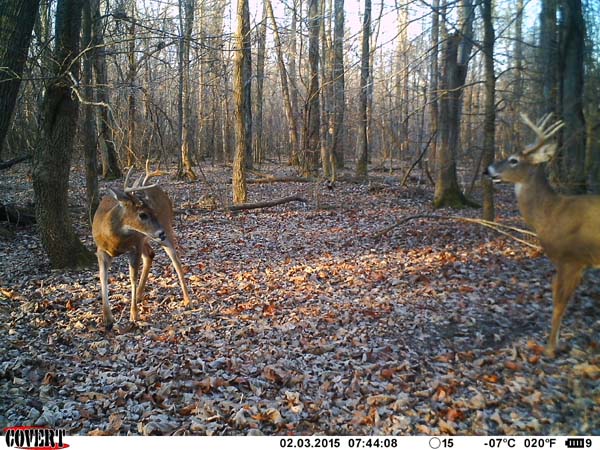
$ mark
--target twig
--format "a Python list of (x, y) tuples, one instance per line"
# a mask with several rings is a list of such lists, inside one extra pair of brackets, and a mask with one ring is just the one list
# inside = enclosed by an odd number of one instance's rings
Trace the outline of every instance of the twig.
[(513, 239), (520, 243), (537, 250), (542, 248), (523, 239), (519, 238), (504, 230), (514, 231), (532, 237), (538, 237), (535, 233), (515, 227), (481, 219), (477, 219), (458, 216), (444, 216), (428, 214), (420, 214), (402, 218), (392, 225), (372, 235), (377, 240), (389, 232), (405, 223), (415, 219), (422, 219), (453, 220), (461, 222), (478, 224), (492, 229), (500, 234), (504, 235)]

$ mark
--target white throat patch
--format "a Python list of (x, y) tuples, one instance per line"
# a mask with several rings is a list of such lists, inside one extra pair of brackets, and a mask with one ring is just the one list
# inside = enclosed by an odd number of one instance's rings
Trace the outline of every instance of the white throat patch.
[(521, 192), (522, 192), (523, 186), (523, 184), (521, 183), (515, 183), (514, 187), (516, 196), (519, 197)]

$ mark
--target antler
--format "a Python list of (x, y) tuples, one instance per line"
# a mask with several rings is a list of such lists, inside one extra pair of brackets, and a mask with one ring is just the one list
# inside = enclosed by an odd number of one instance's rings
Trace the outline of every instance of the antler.
[[(145, 190), (155, 187), (159, 184), (157, 183), (150, 185), (146, 185), (146, 181), (147, 181), (149, 177), (147, 172), (145, 179), (143, 174), (130, 186), (128, 188), (128, 183), (130, 175), (133, 169), (133, 166), (129, 168), (124, 181), (124, 192), (129, 193)], [(148, 160), (147, 162), (147, 169), (148, 167)], [(143, 182), (141, 181), (143, 177)]]
[(145, 186), (147, 182), (150, 178), (160, 176), (164, 174), (164, 172), (160, 170), (160, 161), (157, 167), (157, 170), (151, 171), (150, 170), (150, 161), (148, 158), (146, 161), (146, 173), (143, 179), (142, 186)]
[(545, 115), (534, 125), (527, 115), (523, 113), (520, 113), (521, 118), (526, 125), (533, 130), (536, 135), (536, 140), (531, 144), (527, 146), (523, 152), (524, 154), (528, 154), (538, 149), (547, 142), (549, 138), (553, 136), (557, 132), (564, 126), (564, 121), (558, 120), (546, 128), (546, 125), (553, 113), (549, 113)]

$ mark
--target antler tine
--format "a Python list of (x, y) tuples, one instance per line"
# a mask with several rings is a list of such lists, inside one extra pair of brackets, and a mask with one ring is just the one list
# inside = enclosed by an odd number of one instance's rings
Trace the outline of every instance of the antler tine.
[(124, 180), (124, 188), (127, 189), (127, 186), (129, 178), (133, 169), (133, 166), (132, 166), (130, 167), (129, 167)]
[[(148, 180), (153, 177), (159, 176), (163, 174), (159, 169), (152, 171), (150, 169), (150, 161), (148, 158), (146, 161), (146, 174), (143, 181), (142, 185), (145, 185)], [(159, 161), (159, 166), (157, 167), (160, 167), (160, 163)]]
[(144, 176), (145, 175), (141, 174), (140, 175), (134, 183), (132, 187), (134, 187), (135, 188), (144, 186), (144, 184), (142, 181)]
[(544, 131), (544, 135), (546, 138), (550, 138), (552, 136), (562, 128), (565, 124), (562, 120), (558, 120)]
[(537, 125), (534, 125), (527, 115), (523, 113), (520, 113), (523, 122), (535, 132), (536, 136), (536, 140), (531, 144), (525, 148), (524, 153), (528, 154), (538, 149), (551, 137), (564, 126), (564, 121), (559, 120), (548, 126), (546, 126), (553, 113), (549, 113), (545, 115), (539, 120)]
[(533, 123), (525, 113), (520, 113), (521, 118), (524, 123), (535, 132), (538, 136), (540, 135), (540, 131), (538, 127)]
[(552, 115), (552, 113), (547, 113), (538, 121), (537, 128), (540, 128), (538, 129), (543, 130), (546, 124), (551, 117)]

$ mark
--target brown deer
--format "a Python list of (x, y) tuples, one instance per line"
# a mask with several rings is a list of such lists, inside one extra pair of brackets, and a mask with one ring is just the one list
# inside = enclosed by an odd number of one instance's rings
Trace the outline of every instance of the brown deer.
[[(142, 299), (149, 271), (155, 254), (149, 242), (154, 241), (161, 245), (169, 257), (177, 273), (182, 291), (185, 306), (190, 306), (190, 299), (183, 274), (183, 270), (175, 249), (176, 239), (172, 226), (173, 216), (173, 207), (168, 195), (156, 184), (147, 185), (148, 178), (159, 174), (159, 172), (150, 172), (147, 162), (145, 178), (140, 177), (131, 187), (127, 186), (131, 168), (127, 174), (124, 184), (124, 190), (109, 189), (110, 195), (103, 197), (93, 219), (92, 228), (93, 237), (96, 244), (103, 305), (103, 317), (106, 330), (110, 330), (114, 322), (108, 299), (108, 272), (113, 258), (123, 254), (128, 254), (131, 286), (131, 298), (130, 319), (133, 323), (139, 318), (137, 305)], [(138, 274), (140, 259), (144, 262), (138, 285), (136, 285)]]
[(536, 140), (519, 153), (513, 154), (503, 161), (490, 165), (485, 172), (492, 177), (494, 182), (509, 182), (514, 184), (519, 209), (527, 224), (534, 229), (546, 254), (556, 267), (556, 273), (553, 280), (553, 311), (551, 331), (545, 353), (551, 357), (555, 356), (557, 347), (560, 324), (568, 303), (579, 284), (586, 269), (600, 266), (600, 195), (562, 195), (554, 191), (547, 181), (543, 164), (554, 156), (558, 144), (549, 140), (564, 124), (560, 120), (546, 127), (551, 115), (546, 115), (535, 125), (522, 113), (522, 119), (536, 134)]

